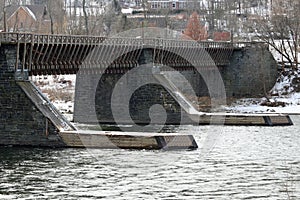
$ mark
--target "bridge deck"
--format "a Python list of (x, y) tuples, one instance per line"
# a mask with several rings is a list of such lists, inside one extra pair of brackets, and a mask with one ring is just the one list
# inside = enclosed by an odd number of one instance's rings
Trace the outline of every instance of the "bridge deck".
[(215, 48), (219, 48), (223, 47), (225, 48), (238, 47), (241, 43), (222, 42), (206, 41), (202, 41), (196, 42), (193, 40), (174, 39), (156, 38), (146, 38), (112, 37), (91, 36), (81, 35), (48, 35), (29, 33), (23, 33), (1, 32), (0, 37), (1, 42), (10, 43), (27, 43), (50, 44), (70, 44), (93, 45), (103, 44), (101, 43), (112, 45), (140, 45), (152, 47), (162, 46), (183, 47), (192, 47)]
[(1, 45), (16, 45), (18, 57), (16, 61), (16, 70), (28, 70), (30, 74), (72, 74), (76, 73), (80, 70), (87, 69), (92, 72), (109, 73), (123, 73), (138, 65), (138, 59), (144, 49), (151, 49), (154, 62), (169, 66), (179, 70), (190, 70), (194, 67), (200, 67), (205, 68), (213, 65), (222, 66), (229, 64), (233, 50), (239, 47), (239, 44), (228, 42), (197, 42), (190, 40), (183, 40), (152, 38), (111, 38), (91, 36), (53, 35), (45, 35), (26, 33), (0, 33), (0, 37)]

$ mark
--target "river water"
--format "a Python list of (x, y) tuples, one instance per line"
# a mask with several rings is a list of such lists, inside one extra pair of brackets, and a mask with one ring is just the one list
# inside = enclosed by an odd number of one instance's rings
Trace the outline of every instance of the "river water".
[[(143, 151), (115, 149), (111, 150), (89, 149), (53, 149), (4, 147), (0, 147), (0, 199), (121, 199), (234, 199), (300, 199), (300, 116), (292, 116), (295, 125), (286, 127), (206, 126), (195, 127), (191, 126), (183, 126), (179, 131), (192, 133), (196, 139), (200, 148), (193, 151)], [(206, 137), (210, 134), (214, 137)]]

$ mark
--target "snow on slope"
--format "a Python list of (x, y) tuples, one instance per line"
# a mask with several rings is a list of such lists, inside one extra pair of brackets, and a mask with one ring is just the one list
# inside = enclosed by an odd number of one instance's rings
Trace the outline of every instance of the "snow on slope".
[(75, 84), (76, 82), (76, 75), (57, 75), (55, 76), (35, 76), (31, 77), (31, 79), (50, 100), (54, 105), (67, 119), (71, 120), (73, 119), (74, 105)]
[[(287, 113), (300, 114), (300, 65), (298, 71), (294, 72), (288, 69), (278, 77), (277, 81), (274, 86), (271, 90), (269, 98), (253, 99), (241, 99), (235, 102), (229, 106), (224, 106), (225, 111), (229, 112), (242, 113), (262, 113), (266, 112), (279, 113)], [(282, 61), (286, 62), (279, 53), (272, 48), (270, 50), (273, 55), (274, 59), (278, 62)], [(298, 53), (298, 58), (300, 61), (300, 53)]]
[(300, 84), (295, 83), (295, 79), (296, 80), (300, 81), (299, 73), (300, 75), (300, 68), (298, 72), (289, 72), (285, 75), (281, 75), (278, 79), (276, 83), (270, 92), (270, 95), (267, 99), (266, 97), (258, 99), (241, 99), (235, 102), (229, 106), (225, 106), (224, 108), (227, 112), (244, 113), (262, 113), (266, 112), (279, 113), (287, 113), (300, 114), (300, 93), (299, 88)]

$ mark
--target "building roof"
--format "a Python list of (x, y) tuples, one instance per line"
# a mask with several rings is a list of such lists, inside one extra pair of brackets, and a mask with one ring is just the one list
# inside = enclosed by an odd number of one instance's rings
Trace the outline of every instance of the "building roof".
[(14, 15), (15, 12), (21, 8), (22, 8), (31, 16), (36, 20), (41, 18), (48, 19), (49, 19), (49, 17), (46, 6), (42, 5), (25, 5), (21, 6), (10, 6), (6, 7), (6, 15), (8, 19), (13, 15)]

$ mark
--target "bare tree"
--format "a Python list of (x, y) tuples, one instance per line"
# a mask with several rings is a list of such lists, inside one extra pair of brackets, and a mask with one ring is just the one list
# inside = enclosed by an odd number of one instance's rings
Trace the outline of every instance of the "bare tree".
[(267, 43), (278, 53), (282, 56), (282, 61), (286, 60), (292, 68), (294, 70), (296, 70), (299, 63), (298, 59), (298, 55), (300, 30), (300, 20), (299, 16), (300, 8), (300, 2), (292, 0), (284, 1), (279, 0), (275, 3), (273, 2), (272, 12), (269, 18), (260, 18), (253, 21), (252, 27), (254, 27), (254, 31), (259, 39)]
[(66, 14), (63, 8), (64, 6), (64, 1), (62, 0), (54, 0), (56, 1), (50, 0), (46, 0), (46, 7), (44, 11), (44, 16), (46, 16), (48, 15), (50, 19), (50, 30), (51, 34), (55, 34), (54, 33), (58, 34), (65, 33)]
[(87, 4), (86, 6), (87, 3), (86, 0), (83, 0), (82, 2), (82, 6), (84, 17), (85, 27), (85, 31), (86, 35), (89, 35), (89, 21), (88, 14), (86, 8)]
[(123, 20), (123, 18), (121, 12), (121, 8), (119, 3), (117, 0), (113, 0), (105, 9), (105, 11), (103, 15), (103, 26), (104, 34), (107, 35), (113, 34), (123, 30), (122, 29), (123, 25), (122, 26)]
[(102, 35), (103, 29), (102, 31), (103, 18), (102, 7), (98, 8), (101, 9), (101, 12), (92, 10), (89, 17), (89, 34), (94, 35)]
[(75, 0), (73, 1), (69, 1), (67, 5), (66, 3), (67, 19), (67, 32), (70, 34), (74, 35), (79, 34), (83, 34), (82, 30), (81, 17), (81, 16), (79, 8), (82, 9), (82, 6), (80, 1), (79, 0)]

